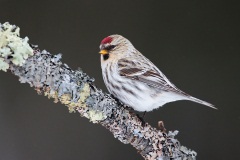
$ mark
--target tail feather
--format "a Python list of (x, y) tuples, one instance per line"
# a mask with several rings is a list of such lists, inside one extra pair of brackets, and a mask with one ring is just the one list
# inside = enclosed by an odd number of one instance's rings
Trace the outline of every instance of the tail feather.
[(189, 99), (191, 101), (204, 105), (214, 109), (218, 109), (215, 107), (214, 106), (214, 105), (202, 100), (198, 99), (194, 97), (190, 96)]

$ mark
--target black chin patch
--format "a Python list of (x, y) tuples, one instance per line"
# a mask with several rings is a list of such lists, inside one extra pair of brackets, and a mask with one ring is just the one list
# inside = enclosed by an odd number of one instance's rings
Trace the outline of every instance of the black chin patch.
[(104, 54), (103, 57), (104, 60), (107, 60), (109, 58), (109, 54)]

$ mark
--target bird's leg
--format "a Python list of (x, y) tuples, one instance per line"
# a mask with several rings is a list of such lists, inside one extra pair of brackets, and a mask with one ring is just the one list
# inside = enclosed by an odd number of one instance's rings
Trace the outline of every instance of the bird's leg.
[(146, 114), (146, 110), (141, 117), (139, 114), (136, 114), (136, 115), (142, 123), (142, 127), (144, 127), (146, 123), (144, 119), (144, 118)]
[(143, 114), (142, 118), (144, 118), (146, 114), (146, 110)]

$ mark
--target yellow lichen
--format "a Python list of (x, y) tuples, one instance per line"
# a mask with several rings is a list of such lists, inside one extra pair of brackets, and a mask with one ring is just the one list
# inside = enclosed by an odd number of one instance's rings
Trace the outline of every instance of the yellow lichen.
[(86, 102), (85, 104), (86, 99), (90, 96), (90, 89), (89, 84), (85, 83), (83, 88), (81, 92), (80, 93), (80, 99), (78, 101), (78, 106), (81, 107), (86, 107)]
[(49, 89), (51, 88), (45, 88), (44, 96), (47, 96), (49, 99), (52, 98), (54, 99), (54, 103), (57, 103), (58, 101), (58, 95), (57, 91), (53, 91)]
[[(58, 92), (54, 91), (53, 91), (49, 88), (44, 88), (44, 95), (48, 97), (49, 98), (54, 98), (54, 99), (55, 104), (59, 100), (60, 102), (68, 107), (70, 113), (75, 112), (77, 108), (86, 108), (86, 100), (90, 95), (90, 87), (88, 83), (85, 83), (83, 88), (79, 94), (80, 94), (80, 99), (76, 102), (78, 103), (72, 102), (72, 98), (70, 94), (63, 94), (62, 96), (58, 97)], [(90, 119), (91, 122), (96, 123), (99, 121), (103, 120), (107, 117), (106, 116), (103, 112), (99, 111), (93, 110), (90, 109), (89, 111), (85, 112), (84, 116)]]
[(67, 105), (69, 109), (69, 111), (70, 113), (75, 112), (77, 107), (81, 107), (83, 108), (87, 107), (86, 104), (86, 100), (90, 95), (90, 89), (89, 84), (85, 83), (83, 88), (79, 94), (80, 94), (80, 97), (78, 101), (76, 102), (78, 103), (71, 102)]
[(60, 98), (61, 103), (67, 105), (70, 103), (71, 97), (69, 94), (63, 94)]
[(60, 101), (63, 105), (64, 103), (68, 108), (70, 113), (75, 112), (75, 111), (77, 104), (73, 102), (71, 102), (71, 95), (69, 94), (64, 94), (60, 97)]
[(53, 99), (54, 97), (54, 103), (57, 103), (58, 101), (58, 93), (59, 92), (55, 91), (51, 94), (52, 96)]
[(77, 104), (78, 103), (71, 102), (66, 106), (68, 106), (69, 112), (71, 113), (75, 112), (74, 113), (76, 112)]
[(71, 101), (71, 95), (67, 94), (62, 95), (60, 98), (61, 103), (66, 104), (64, 105), (68, 106), (69, 111), (70, 113), (75, 112), (76, 112), (76, 108), (79, 107), (86, 107), (86, 103), (85, 102), (87, 98), (90, 94), (90, 88), (88, 84), (86, 83), (85, 83), (83, 88), (81, 92), (79, 93), (80, 95), (80, 97), (77, 103)]

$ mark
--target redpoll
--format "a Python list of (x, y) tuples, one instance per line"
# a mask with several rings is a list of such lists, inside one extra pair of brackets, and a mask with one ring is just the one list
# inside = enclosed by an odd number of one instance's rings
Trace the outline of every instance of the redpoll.
[(179, 89), (167, 79), (167, 77), (149, 60), (144, 56), (136, 49), (134, 47), (129, 40), (119, 35), (112, 35), (107, 37), (102, 40), (100, 45), (101, 63), (102, 73), (105, 84), (107, 88), (111, 94), (122, 102), (135, 110), (144, 112), (145, 111), (150, 111), (159, 107), (167, 103), (179, 100), (188, 100), (202, 104), (210, 107), (216, 109), (213, 105), (209, 103), (193, 97), (187, 94)]

